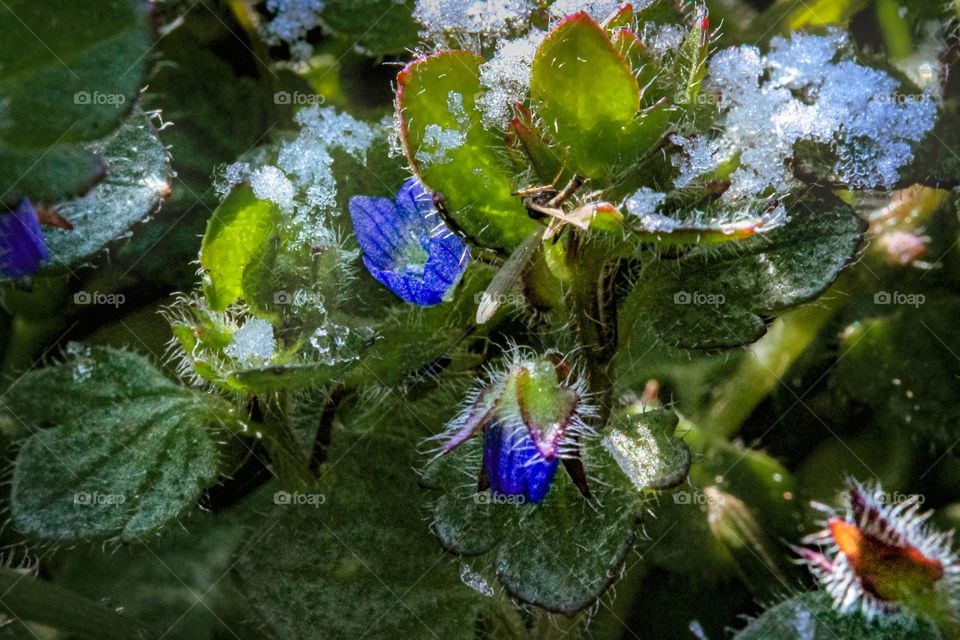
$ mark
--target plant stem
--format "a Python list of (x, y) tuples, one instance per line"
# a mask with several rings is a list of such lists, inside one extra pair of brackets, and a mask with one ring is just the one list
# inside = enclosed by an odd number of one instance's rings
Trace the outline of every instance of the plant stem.
[(901, 6), (896, 0), (877, 0), (875, 10), (880, 29), (883, 36), (887, 52), (892, 59), (903, 59), (913, 54), (913, 46), (910, 27), (909, 23), (900, 15)]
[(535, 640), (578, 640), (582, 634), (582, 629), (580, 625), (580, 616), (569, 617), (561, 614), (555, 614), (542, 610), (538, 610), (534, 636)]
[(595, 403), (600, 409), (599, 424), (604, 426), (609, 414), (609, 396), (613, 388), (610, 367), (617, 345), (616, 301), (613, 284), (620, 266), (620, 260), (608, 261), (595, 244), (589, 243), (585, 235), (572, 230), (568, 247), (568, 263), (573, 274), (568, 298), (580, 342), (584, 348), (591, 391), (596, 397)]

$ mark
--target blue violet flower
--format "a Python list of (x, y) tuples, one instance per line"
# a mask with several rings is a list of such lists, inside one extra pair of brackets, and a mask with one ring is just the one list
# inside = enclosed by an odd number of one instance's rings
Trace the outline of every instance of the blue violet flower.
[(420, 306), (433, 306), (443, 301), (462, 276), (471, 258), (468, 246), (444, 225), (433, 203), (432, 194), (415, 178), (410, 178), (398, 191), (395, 202), (387, 198), (355, 196), (349, 200), (349, 209), (356, 237), (363, 252), (363, 262), (372, 276), (405, 301)]
[(24, 278), (34, 273), (48, 257), (45, 241), (36, 210), (28, 199), (24, 198), (10, 212), (0, 212), (0, 275), (12, 279)]

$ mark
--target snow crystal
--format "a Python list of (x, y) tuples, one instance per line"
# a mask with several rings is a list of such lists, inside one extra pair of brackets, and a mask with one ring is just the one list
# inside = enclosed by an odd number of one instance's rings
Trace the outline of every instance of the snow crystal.
[(462, 45), (471, 43), (462, 41), (472, 38), (493, 39), (515, 35), (526, 30), (531, 14), (539, 8), (539, 3), (535, 0), (418, 0), (412, 16), (421, 24), (421, 34), (425, 39), (441, 44), (455, 41)]
[(710, 63), (707, 88), (721, 94), (720, 139), (698, 138), (678, 141), (688, 156), (678, 162), (682, 172), (676, 186), (682, 186), (739, 155), (739, 165), (731, 177), (731, 186), (723, 198), (730, 200), (761, 195), (768, 191), (784, 192), (796, 185), (789, 167), (795, 143), (804, 139), (831, 146), (838, 159), (833, 170), (839, 180), (855, 188), (892, 187), (898, 179), (900, 168), (914, 159), (911, 144), (920, 141), (933, 127), (937, 108), (930, 95), (898, 96), (899, 82), (885, 73), (856, 63), (847, 33), (833, 29), (825, 35), (794, 35), (792, 39), (773, 38), (770, 53), (763, 57), (756, 48), (747, 46), (719, 52)]
[(273, 19), (266, 24), (264, 30), (264, 36), (268, 44), (275, 45), (286, 43), (290, 45), (291, 52), (295, 57), (306, 58), (312, 53), (312, 47), (304, 40), (308, 32), (320, 26), (320, 14), (324, 6), (324, 0), (267, 0), (266, 5), (267, 10), (274, 15)]
[(484, 125), (489, 128), (504, 128), (509, 124), (513, 104), (524, 100), (529, 90), (530, 80), (530, 71), (536, 51), (547, 35), (539, 29), (533, 29), (525, 36), (512, 40), (501, 40), (492, 59), (482, 64), (480, 68), (480, 82), (487, 89), (476, 102), (481, 111)]
[(227, 355), (244, 366), (254, 366), (268, 362), (274, 356), (275, 346), (273, 327), (269, 322), (261, 319), (250, 319), (233, 334), (230, 342), (224, 350)]
[(665, 201), (667, 194), (656, 191), (647, 187), (643, 187), (627, 198), (624, 205), (628, 212), (635, 216), (642, 217), (654, 215), (658, 207)]
[(292, 211), (294, 207), (295, 188), (293, 184), (280, 169), (270, 166), (266, 166), (260, 169), (253, 171), (249, 174), (249, 181), (255, 196), (260, 199), (273, 201), (282, 211)]
[(640, 38), (647, 48), (655, 54), (659, 56), (676, 50), (682, 45), (686, 36), (686, 32), (678, 26), (674, 25), (661, 25), (650, 23), (645, 23)]
[[(585, 10), (592, 19), (599, 22), (605, 20), (615, 12), (624, 4), (624, 0), (558, 0), (550, 6), (549, 12), (552, 25), (569, 15)], [(638, 0), (632, 3), (635, 11), (639, 11), (651, 4), (654, 0)]]
[(302, 109), (296, 114), (296, 121), (302, 127), (298, 137), (281, 146), (275, 165), (267, 164), (253, 168), (249, 162), (239, 162), (228, 166), (224, 173), (224, 184), (217, 185), (217, 190), (223, 197), (233, 186), (248, 180), (257, 198), (275, 203), (288, 217), (289, 222), (300, 229), (300, 240), (315, 244), (328, 244), (334, 240), (335, 233), (323, 224), (325, 218), (340, 213), (336, 205), (337, 185), (332, 169), (334, 161), (332, 150), (339, 150), (347, 153), (363, 163), (366, 159), (366, 152), (378, 137), (385, 134), (381, 127), (356, 120), (349, 115), (337, 113), (334, 109), (315, 106)]
[(452, 91), (448, 95), (447, 104), (448, 110), (455, 118), (458, 126), (454, 128), (446, 128), (436, 124), (427, 125), (424, 130), (424, 138), (416, 154), (417, 161), (426, 166), (449, 163), (452, 159), (449, 154), (465, 144), (470, 124), (470, 119), (463, 105), (463, 95)]

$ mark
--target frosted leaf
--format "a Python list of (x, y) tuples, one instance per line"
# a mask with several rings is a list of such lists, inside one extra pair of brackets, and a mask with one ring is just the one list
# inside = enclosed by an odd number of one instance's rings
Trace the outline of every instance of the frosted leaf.
[(642, 187), (626, 199), (624, 205), (628, 212), (635, 216), (642, 217), (654, 215), (659, 205), (665, 201), (667, 194), (656, 191), (647, 187)]
[(519, 34), (527, 29), (531, 14), (539, 8), (539, 3), (535, 0), (418, 0), (412, 16), (421, 24), (421, 37), (439, 44), (455, 42), (469, 45), (471, 40), (480, 39), (494, 39)]
[(656, 480), (663, 454), (660, 450), (657, 440), (647, 426), (639, 422), (636, 427), (637, 433), (628, 435), (615, 428), (601, 441), (603, 447), (617, 463), (639, 492), (645, 490)]
[(513, 104), (524, 100), (529, 92), (530, 80), (530, 71), (536, 51), (547, 35), (539, 29), (533, 29), (525, 36), (512, 40), (503, 40), (498, 43), (495, 56), (480, 66), (480, 82), (486, 90), (477, 101), (484, 125), (489, 128), (506, 128), (511, 118)]
[(267, 0), (266, 8), (274, 16), (265, 26), (263, 30), (264, 39), (271, 45), (289, 44), (291, 53), (295, 57), (306, 60), (312, 53), (312, 48), (305, 40), (308, 33), (321, 25), (320, 14), (324, 7), (324, 0)]
[(267, 362), (273, 358), (275, 351), (275, 344), (273, 328), (270, 322), (257, 318), (249, 320), (233, 334), (230, 342), (224, 350), (229, 357), (244, 366), (255, 366)]
[(327, 320), (324, 324), (317, 328), (310, 337), (309, 341), (315, 352), (310, 359), (331, 365), (351, 362), (359, 359), (358, 344), (370, 336), (362, 329), (358, 332), (352, 332), (350, 327)]
[(719, 127), (724, 131), (717, 139), (703, 137), (678, 141), (688, 156), (678, 162), (681, 172), (676, 186), (683, 186), (739, 155), (739, 166), (731, 176), (731, 188), (722, 196), (729, 201), (787, 191), (798, 185), (789, 168), (795, 144), (803, 139), (831, 146), (838, 159), (833, 171), (840, 181), (854, 188), (891, 187), (898, 181), (900, 169), (914, 159), (911, 143), (919, 142), (933, 127), (937, 108), (930, 95), (898, 96), (899, 83), (885, 72), (860, 65), (855, 61), (848, 34), (833, 28), (824, 35), (794, 34), (792, 38), (776, 37), (771, 42), (770, 52), (763, 57), (755, 47), (744, 46), (720, 52), (711, 60), (706, 86), (721, 95)]

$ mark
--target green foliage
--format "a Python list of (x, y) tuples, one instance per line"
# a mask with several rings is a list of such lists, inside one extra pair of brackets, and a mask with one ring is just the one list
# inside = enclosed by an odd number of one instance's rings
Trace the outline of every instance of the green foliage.
[[(364, 435), (369, 429), (383, 430), (384, 425), (377, 425), (380, 414), (343, 416), (357, 433), (340, 433), (320, 483), (300, 493), (275, 492), (274, 505), (267, 516), (273, 523), (238, 560), (237, 571), (242, 589), (279, 638), (313, 638), (319, 628), (332, 637), (365, 636), (380, 639), (472, 638), (477, 616), (483, 604), (481, 596), (460, 582), (455, 559), (443, 555), (423, 523), (416, 481), (409, 468), (416, 456), (410, 438), (380, 433)], [(412, 417), (400, 414), (392, 421), (410, 421)], [(380, 497), (373, 503), (364, 498), (374, 492)]]
[(56, 0), (42, 4), (26, 0), (12, 0), (0, 9), (0, 29), (5, 35), (0, 54), (4, 64), (0, 80), (5, 103), (3, 121), (0, 125), (0, 184), (5, 185), (0, 201), (8, 205), (25, 196), (38, 201), (53, 202), (82, 191), (105, 175), (103, 162), (87, 144), (114, 131), (132, 107), (142, 86), (153, 38), (147, 3), (136, 0)]
[(841, 615), (834, 610), (828, 597), (821, 593), (809, 593), (788, 599), (765, 612), (735, 636), (736, 640), (758, 640), (771, 637), (787, 640), (841, 638), (853, 640), (936, 640), (943, 637), (933, 625), (927, 622), (919, 622), (905, 614), (894, 614), (877, 621), (869, 621), (861, 614)]
[(791, 219), (785, 225), (767, 233), (712, 248), (697, 248), (675, 259), (654, 263), (642, 274), (640, 282), (625, 304), (649, 315), (659, 335), (666, 343), (686, 348), (709, 349), (738, 346), (756, 341), (766, 333), (766, 318), (789, 307), (809, 301), (823, 292), (846, 266), (859, 245), (864, 225), (848, 207), (833, 197), (809, 194), (806, 198), (789, 198), (782, 203)]
[[(675, 484), (681, 480), (689, 463), (689, 449), (671, 439), (676, 421), (669, 413), (657, 412), (620, 415), (617, 429), (606, 438), (588, 437), (581, 439), (581, 459), (588, 475), (591, 498), (586, 498), (562, 472), (543, 505), (533, 509), (527, 504), (476, 490), (476, 484), (482, 457), (480, 440), (472, 439), (451, 453), (433, 460), (424, 472), (423, 484), (442, 491), (433, 506), (433, 527), (445, 548), (459, 554), (480, 556), (478, 562), (489, 563), (501, 583), (513, 597), (549, 610), (571, 614), (591, 606), (608, 588), (625, 561), (635, 539), (646, 502), (641, 491)], [(651, 434), (663, 447), (636, 440), (644, 432)], [(590, 540), (590, 545), (571, 544), (572, 540)]]
[(141, 356), (118, 350), (98, 348), (78, 351), (66, 362), (25, 375), (4, 401), (12, 417), (33, 433), (18, 451), (13, 473), (11, 504), (12, 519), (17, 529), (30, 536), (57, 541), (112, 538), (136, 540), (158, 530), (190, 509), (203, 491), (217, 480), (219, 463), (215, 432), (233, 428), (234, 419), (230, 406), (218, 398), (188, 390), (166, 378)]
[[(0, 1), (0, 113), (0, 198), (7, 207), (25, 195), (37, 204), (50, 265), (0, 288), (0, 448), (6, 448), (9, 519), (0, 542), (39, 557), (38, 577), (0, 569), (0, 601), (17, 622), (0, 628), (0, 638), (342, 638), (490, 640), (722, 637), (738, 625), (737, 638), (944, 638), (958, 635), (941, 609), (847, 614), (829, 597), (838, 574), (859, 589), (852, 611), (880, 596), (869, 584), (872, 548), (938, 594), (948, 610), (960, 601), (955, 557), (914, 511), (880, 505), (907, 543), (856, 520), (841, 546), (828, 526), (823, 553), (847, 560), (832, 565), (794, 547), (823, 523), (806, 508), (812, 498), (831, 504), (843, 475), (878, 476), (891, 491), (920, 492), (933, 508), (953, 500), (960, 344), (955, 335), (960, 226), (946, 190), (852, 191), (840, 173), (915, 156), (884, 184), (950, 187), (956, 183), (956, 51), (946, 46), (956, 3), (873, 0), (834, 2), (700, 2), (578, 3), (444, 1), (438, 25), (417, 23), (414, 0), (71, 2)], [(823, 106), (815, 90), (771, 78), (788, 66), (812, 78), (834, 48), (805, 38), (812, 51), (777, 60), (771, 36), (853, 29), (849, 53), (901, 85), (891, 101), (929, 91), (940, 119), (926, 139), (867, 135), (844, 147), (828, 136), (789, 137)], [(426, 266), (438, 234), (463, 238), (470, 253), (442, 247), (463, 268), (438, 305), (418, 308), (390, 280), (440, 277)], [(171, 340), (162, 365), (123, 348), (70, 345), (64, 362), (43, 363), (69, 340), (98, 345), (129, 344), (152, 356)], [(116, 306), (66, 304), (72, 295), (117, 293)], [(417, 208), (396, 195), (412, 175), (425, 187)], [(366, 235), (355, 196), (379, 198)], [(16, 228), (0, 237), (0, 264), (20, 246)], [(756, 103), (734, 104), (765, 70)], [(730, 135), (769, 121), (771, 138)], [(551, 474), (533, 499), (534, 473)], [(862, 116), (889, 105), (871, 98)], [(407, 223), (422, 214), (430, 229)]]

